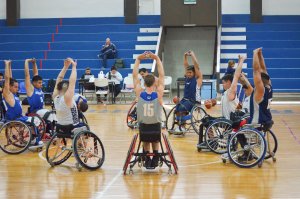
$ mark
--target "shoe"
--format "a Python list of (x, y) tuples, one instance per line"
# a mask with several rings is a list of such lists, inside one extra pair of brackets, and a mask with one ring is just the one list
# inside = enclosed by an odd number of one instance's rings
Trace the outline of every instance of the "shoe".
[(181, 127), (181, 130), (178, 125), (174, 130), (173, 130), (173, 134), (178, 135), (180, 135), (184, 133), (185, 131), (182, 130), (185, 128)]
[(197, 148), (202, 149), (209, 149), (206, 143), (207, 142), (202, 142), (198, 144), (197, 143)]
[(252, 153), (251, 153), (248, 151), (244, 151), (243, 155), (238, 157), (238, 161), (240, 162), (244, 162), (251, 161), (254, 159)]
[(33, 138), (31, 142), (31, 145), (35, 145), (36, 143), (36, 138)]
[(144, 167), (149, 168), (151, 167), (152, 160), (151, 159), (149, 156), (146, 156), (144, 164)]
[(43, 146), (44, 145), (43, 141), (40, 141), (34, 145), (38, 146)]
[(160, 156), (157, 155), (153, 156), (151, 163), (151, 167), (154, 168), (156, 168), (158, 165), (159, 161), (159, 157)]

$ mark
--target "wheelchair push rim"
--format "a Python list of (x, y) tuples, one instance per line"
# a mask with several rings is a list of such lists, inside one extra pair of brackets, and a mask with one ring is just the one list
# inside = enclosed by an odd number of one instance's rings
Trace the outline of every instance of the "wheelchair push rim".
[(46, 159), (48, 163), (52, 166), (60, 165), (61, 164), (65, 162), (72, 154), (72, 150), (71, 148), (72, 144), (72, 140), (71, 138), (59, 136), (59, 134), (57, 133), (55, 133), (48, 143), (46, 147)]
[[(231, 135), (227, 146), (229, 159), (236, 165), (239, 167), (244, 168), (250, 168), (262, 163), (266, 153), (266, 142), (262, 134), (258, 131), (256, 129), (244, 128), (235, 133), (236, 134)], [(245, 136), (247, 144), (243, 147), (242, 148), (240, 144), (238, 141), (238, 136), (242, 136), (241, 135)], [(245, 154), (247, 154), (245, 159), (241, 160), (239, 159)]]
[(99, 168), (103, 165), (105, 158), (105, 152), (104, 147), (99, 137), (97, 136), (93, 133), (89, 131), (82, 131), (75, 135), (73, 142), (74, 156), (79, 164), (83, 167), (90, 170), (94, 170)]
[(30, 145), (33, 138), (32, 132), (30, 127), (29, 127), (24, 123), (20, 121), (11, 121), (4, 124), (3, 125), (0, 129), (0, 147), (5, 153), (12, 154), (19, 154), (25, 151), (29, 146)]

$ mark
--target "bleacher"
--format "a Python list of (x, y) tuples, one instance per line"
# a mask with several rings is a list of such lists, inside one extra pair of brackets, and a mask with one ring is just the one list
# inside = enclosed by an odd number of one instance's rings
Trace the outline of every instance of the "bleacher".
[(253, 76), (252, 68), (253, 56), (253, 49), (260, 47), (263, 47), (263, 53), (268, 71), (271, 77), (273, 87), (275, 92), (300, 92), (300, 50), (299, 46), (300, 42), (300, 16), (263, 16), (263, 23), (250, 23), (250, 15), (222, 15), (221, 61), (221, 74), (225, 72), (227, 66), (227, 62), (231, 59), (237, 60), (238, 54), (243, 54), (247, 56), (243, 71), (247, 73), (251, 80)]
[[(4, 20), (0, 21), (0, 71), (4, 71), (4, 64), (2, 60), (7, 59), (13, 60), (12, 64), (13, 76), (21, 82), (24, 78), (24, 59), (29, 58), (36, 57), (40, 74), (45, 80), (49, 79), (56, 78), (63, 65), (63, 59), (70, 57), (77, 60), (78, 64), (78, 78), (83, 74), (86, 67), (90, 67), (94, 75), (98, 74), (101, 69), (104, 72), (108, 72), (111, 66), (115, 63), (115, 59), (109, 59), (106, 69), (101, 68), (101, 62), (97, 56), (107, 37), (111, 38), (111, 40), (116, 46), (118, 50), (118, 58), (123, 59), (125, 64), (125, 68), (118, 69), (124, 78), (127, 74), (132, 72), (132, 68), (136, 55), (148, 50), (155, 52), (159, 31), (160, 16), (139, 16), (138, 20), (138, 24), (125, 24), (124, 17), (90, 18), (74, 18), (52, 19), (21, 19), (17, 27), (6, 27)], [(152, 67), (152, 60), (146, 60), (140, 65), (149, 69)], [(68, 78), (70, 73), (70, 69), (65, 77)]]

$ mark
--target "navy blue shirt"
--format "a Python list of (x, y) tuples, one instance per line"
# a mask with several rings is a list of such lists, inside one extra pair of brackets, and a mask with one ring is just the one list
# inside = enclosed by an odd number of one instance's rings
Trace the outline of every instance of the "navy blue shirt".
[(113, 53), (116, 53), (116, 49), (117, 50), (115, 45), (113, 43), (109, 43), (111, 44), (107, 47), (106, 48), (104, 44), (102, 50), (101, 48), (101, 53), (103, 53), (109, 50), (112, 50)]
[(257, 105), (254, 101), (254, 93), (253, 91), (250, 100), (250, 123), (256, 123), (260, 124), (268, 122), (272, 120), (272, 115), (270, 109), (270, 104), (272, 100), (273, 92), (273, 90), (271, 86), (269, 87), (271, 88), (265, 87), (265, 90), (263, 100), (258, 104)]
[(194, 78), (185, 78), (185, 83), (184, 94), (184, 98), (191, 100), (196, 100), (196, 93), (197, 81), (196, 77), (192, 77)]

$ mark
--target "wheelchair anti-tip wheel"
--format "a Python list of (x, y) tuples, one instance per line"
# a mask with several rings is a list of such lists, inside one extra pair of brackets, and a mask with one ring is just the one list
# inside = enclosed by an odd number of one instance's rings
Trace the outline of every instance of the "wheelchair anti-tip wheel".
[[(228, 144), (228, 152), (229, 158), (233, 163), (239, 167), (244, 168), (249, 168), (253, 167), (262, 162), (265, 156), (266, 152), (266, 142), (263, 135), (258, 131), (256, 129), (244, 128), (235, 133), (236, 134), (231, 135)], [(243, 148), (239, 142), (240, 139), (244, 139), (246, 143), (244, 147)]]
[(77, 134), (76, 135), (73, 141), (74, 156), (81, 166), (85, 168), (90, 170), (94, 170), (99, 168), (103, 165), (105, 158), (105, 152), (104, 147), (100, 139), (93, 133), (89, 131), (82, 131)]
[(71, 134), (67, 136), (68, 135), (64, 135), (61, 133), (55, 133), (51, 139), (48, 143), (46, 149), (46, 158), (48, 163), (52, 166), (60, 165), (61, 164), (67, 160), (72, 154), (72, 141)]
[(12, 154), (19, 154), (25, 151), (29, 146), (33, 137), (31, 130), (31, 128), (29, 127), (24, 123), (20, 121), (11, 121), (2, 125), (0, 129), (0, 147), (5, 153)]

